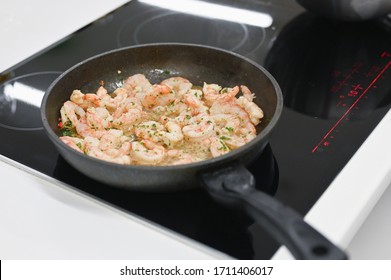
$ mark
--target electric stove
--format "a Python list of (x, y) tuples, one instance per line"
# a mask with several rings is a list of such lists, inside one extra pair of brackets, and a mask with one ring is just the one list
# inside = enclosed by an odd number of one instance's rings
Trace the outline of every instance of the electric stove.
[(268, 69), (280, 84), (284, 97), (283, 113), (266, 149), (250, 169), (257, 179), (257, 187), (295, 209), (304, 216), (324, 192), (391, 107), (391, 37), (388, 19), (356, 23), (335, 22), (307, 13), (293, 1), (276, 0), (202, 1), (187, 1), (183, 7), (175, 1), (134, 0), (82, 29), (2, 75), (0, 79), (0, 153), (14, 161), (62, 182), (66, 185), (157, 225), (204, 244), (238, 259), (269, 259), (280, 246), (263, 228), (238, 211), (218, 206), (202, 189), (168, 193), (146, 193), (123, 190), (97, 182), (81, 174), (63, 160), (44, 132), (40, 117), (40, 102), (45, 91), (52, 81), (68, 68), (89, 57), (113, 49), (147, 43), (164, 42), (196, 43), (226, 49), (248, 57)]

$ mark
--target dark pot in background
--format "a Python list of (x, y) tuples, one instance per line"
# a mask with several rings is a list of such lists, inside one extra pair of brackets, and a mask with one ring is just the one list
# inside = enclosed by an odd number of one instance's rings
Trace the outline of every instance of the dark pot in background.
[(330, 18), (347, 21), (358, 21), (372, 19), (384, 16), (387, 14), (391, 13), (391, 0), (297, 0), (298, 3), (308, 10), (317, 14)]

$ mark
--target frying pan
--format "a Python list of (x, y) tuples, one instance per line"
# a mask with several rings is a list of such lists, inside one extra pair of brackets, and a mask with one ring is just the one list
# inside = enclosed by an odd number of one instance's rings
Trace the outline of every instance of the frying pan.
[[(269, 135), (277, 123), (283, 107), (282, 94), (276, 81), (265, 69), (253, 62), (239, 55), (219, 49), (205, 46), (185, 44), (148, 44), (114, 50), (88, 59), (72, 67), (57, 78), (48, 89), (42, 101), (41, 114), (45, 131), (64, 159), (81, 172), (88, 176), (112, 186), (139, 191), (172, 191), (200, 187), (204, 187), (215, 200), (230, 207), (242, 208), (268, 231), (277, 241), (286, 246), (296, 259), (345, 259), (347, 255), (305, 222), (297, 212), (282, 204), (267, 194), (256, 190), (254, 176), (245, 168), (260, 155), (268, 142)], [(174, 76), (181, 76), (187, 78), (195, 85), (201, 85), (205, 82), (218, 84), (229, 87), (242, 84), (247, 85), (256, 95), (255, 102), (264, 110), (265, 118), (257, 128), (256, 138), (240, 148), (222, 156), (195, 163), (173, 166), (137, 166), (116, 164), (90, 157), (74, 150), (59, 140), (60, 132), (58, 125), (60, 107), (67, 100), (74, 89), (79, 89), (84, 92), (95, 92), (102, 81), (109, 92), (120, 86), (125, 78), (136, 73), (142, 73), (153, 83), (159, 83), (164, 79)]]

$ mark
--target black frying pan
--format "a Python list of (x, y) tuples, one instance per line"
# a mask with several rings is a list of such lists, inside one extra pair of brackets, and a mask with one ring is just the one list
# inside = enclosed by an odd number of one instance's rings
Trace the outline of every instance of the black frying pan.
[[(42, 118), (44, 127), (49, 137), (58, 149), (61, 155), (75, 168), (88, 176), (110, 185), (131, 190), (146, 191), (169, 191), (204, 186), (217, 201), (230, 206), (238, 206), (245, 209), (255, 220), (265, 227), (276, 240), (285, 245), (297, 259), (345, 259), (346, 255), (324, 237), (306, 223), (298, 213), (280, 203), (265, 193), (255, 190), (254, 176), (245, 168), (260, 155), (268, 142), (269, 134), (277, 123), (283, 107), (282, 95), (279, 87), (275, 80), (264, 68), (245, 58), (236, 54), (218, 49), (204, 46), (180, 44), (153, 44), (126, 48), (112, 51), (90, 58), (72, 67), (55, 80), (46, 92), (42, 102)], [(74, 150), (59, 140), (60, 131), (58, 125), (60, 107), (67, 100), (74, 89), (79, 89), (85, 92), (95, 92), (102, 80), (109, 92), (118, 87), (123, 79), (137, 73), (142, 73), (153, 83), (159, 83), (164, 79), (174, 76), (181, 76), (187, 78), (195, 85), (201, 85), (205, 82), (219, 84), (224, 86), (247, 85), (256, 95), (255, 102), (264, 110), (265, 118), (257, 128), (257, 137), (246, 145), (223, 156), (195, 163), (175, 166), (128, 166), (111, 163), (90, 157)]]

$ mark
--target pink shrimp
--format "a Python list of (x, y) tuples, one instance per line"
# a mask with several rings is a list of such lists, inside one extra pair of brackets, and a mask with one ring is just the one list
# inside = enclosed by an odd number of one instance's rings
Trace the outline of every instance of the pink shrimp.
[(136, 95), (136, 97), (139, 97), (143, 106), (148, 109), (151, 109), (157, 106), (165, 106), (176, 100), (175, 94), (174, 94), (168, 86), (160, 85), (154, 85), (144, 92), (144, 93)]
[(208, 84), (204, 82), (203, 89), (202, 88), (204, 96), (204, 97), (206, 104), (210, 106), (211, 104), (219, 98), (222, 87), (216, 84)]
[(79, 122), (79, 118), (81, 118), (85, 116), (85, 111), (79, 106), (71, 101), (66, 101), (63, 105), (60, 111), (61, 119), (62, 123), (64, 124), (68, 122), (68, 121), (72, 122), (72, 127), (76, 127)]
[(191, 82), (188, 80), (184, 78), (180, 77), (171, 77), (161, 82), (161, 85), (166, 86), (168, 86), (175, 94), (177, 98), (180, 98), (190, 90), (191, 90), (192, 86), (193, 86)]
[(217, 157), (222, 155), (228, 153), (230, 150), (223, 140), (217, 137), (212, 137), (208, 140), (210, 140), (210, 151), (213, 157)]
[(147, 78), (142, 74), (136, 74), (127, 78), (123, 86), (133, 97), (136, 93), (144, 92), (150, 88), (151, 84)]
[(251, 101), (248, 101), (248, 99), (242, 96), (237, 99), (237, 103), (247, 112), (252, 123), (255, 125), (259, 124), (264, 116), (264, 114), (261, 108), (255, 103)]
[(191, 141), (199, 141), (210, 137), (215, 133), (214, 128), (214, 123), (210, 117), (207, 115), (201, 114), (190, 118), (189, 123), (189, 124), (183, 127), (182, 130), (187, 139)]
[(139, 163), (144, 164), (152, 164), (152, 165), (160, 163), (164, 159), (166, 151), (165, 151), (164, 147), (152, 141), (148, 140), (141, 140), (143, 141), (138, 141), (132, 142), (131, 153), (132, 154), (134, 159)]
[(83, 152), (84, 147), (84, 143), (82, 139), (75, 137), (65, 136), (61, 136), (60, 138), (65, 144), (74, 149), (80, 152)]
[(111, 127), (111, 123), (113, 119), (109, 112), (104, 108), (99, 107), (95, 108), (96, 107), (91, 107), (87, 109), (86, 116), (87, 124), (92, 128), (100, 130), (103, 130)]
[(85, 147), (84, 151), (87, 155), (103, 160), (115, 163), (122, 164), (131, 164), (132, 161), (129, 155), (123, 155), (119, 153), (115, 152), (111, 149), (110, 148), (107, 152), (103, 151), (99, 148), (100, 142), (98, 139), (89, 136), (84, 139), (84, 143)]
[(202, 113), (207, 113), (207, 112), (209, 108), (208, 107), (203, 104), (205, 103), (201, 100), (202, 98), (202, 91), (198, 90), (190, 90), (189, 92), (184, 95), (184, 101), (188, 108), (187, 112), (191, 114), (192, 115), (196, 115)]
[(241, 85), (240, 88), (244, 98), (245, 98), (249, 101), (252, 102), (255, 97), (255, 94), (251, 92), (249, 88), (247, 86), (243, 85)]

